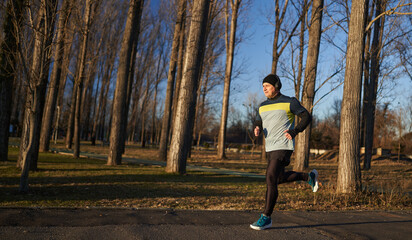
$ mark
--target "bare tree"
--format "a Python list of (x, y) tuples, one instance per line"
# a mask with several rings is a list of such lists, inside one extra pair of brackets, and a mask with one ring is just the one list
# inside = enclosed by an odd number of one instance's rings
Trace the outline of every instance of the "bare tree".
[(253, 132), (254, 124), (260, 120), (259, 111), (259, 102), (257, 96), (257, 94), (249, 94), (248, 98), (247, 99), (243, 104), (246, 109), (246, 115), (247, 125), (246, 123), (247, 128), (246, 130), (248, 134), (248, 136), (252, 143), (252, 155), (253, 155), (256, 143), (257, 138)]
[[(98, 133), (101, 133), (103, 128), (105, 118), (104, 114), (107, 104), (111, 81), (114, 71), (116, 67), (115, 62), (119, 52), (121, 39), (119, 37), (123, 29), (126, 16), (122, 12), (127, 11), (126, 6), (120, 5), (114, 2), (108, 6), (104, 6), (106, 9), (104, 15), (100, 17), (103, 18), (103, 24), (94, 27), (102, 30), (101, 34), (102, 42), (98, 49), (96, 49), (96, 58), (98, 58), (97, 65), (97, 79), (98, 83), (96, 87), (96, 92), (94, 101), (93, 114), (91, 126), (91, 144), (95, 145), (97, 139), (102, 140), (104, 135)], [(114, 9), (121, 9), (120, 11), (113, 15)]]
[(185, 61), (181, 86), (181, 89), (179, 93), (179, 100), (176, 111), (176, 118), (174, 122), (174, 128), (169, 155), (168, 156), (166, 171), (171, 172), (186, 173), (186, 166), (187, 154), (191, 148), (193, 125), (199, 78), (200, 65), (202, 61), (206, 40), (206, 29), (208, 17), (210, 1), (208, 0), (200, 0), (194, 2), (192, 14), (193, 13), (189, 34), (187, 50), (185, 56)]
[[(384, 21), (384, 18), (379, 18), (374, 24), (372, 45), (371, 46), (370, 62), (371, 64), (370, 69), (366, 69), (366, 71), (370, 71), (369, 78), (364, 78), (367, 94), (363, 97), (368, 99), (363, 103), (366, 103), (364, 107), (365, 111), (366, 118), (365, 125), (365, 146), (364, 169), (370, 169), (371, 163), (373, 143), (374, 125), (375, 116), (376, 100), (378, 80), (379, 79), (380, 63), (381, 58), (380, 57), (382, 50), (382, 35), (383, 31), (384, 23), (380, 23)], [(375, 1), (376, 7), (375, 16), (379, 16), (386, 5), (386, 1), (377, 0)]]
[(74, 129), (73, 140), (74, 144), (73, 155), (74, 158), (79, 158), (80, 152), (80, 132), (81, 128), (80, 123), (81, 112), (82, 100), (82, 93), (84, 82), (84, 76), (86, 65), (87, 46), (88, 42), (90, 24), (93, 10), (91, 6), (95, 3), (91, 0), (85, 0), (85, 10), (83, 22), (83, 26), (81, 32), (81, 39), (80, 52), (79, 57), (78, 70), (75, 81), (73, 94), (75, 94), (75, 104), (74, 125)]
[[(309, 42), (307, 54), (307, 61), (305, 71), (305, 79), (303, 87), (302, 96), (302, 105), (312, 114), (313, 110), (313, 106), (315, 94), (315, 88), (316, 78), (320, 44), (321, 38), (322, 22), (323, 0), (313, 0), (312, 10), (312, 14), (309, 29)], [(301, 171), (309, 167), (309, 146), (311, 130), (311, 123), (306, 129), (306, 130), (299, 134), (299, 136), (297, 139), (297, 149), (295, 157), (294, 170), (297, 171)]]
[(174, 32), (171, 52), (169, 64), (168, 76), (166, 93), (163, 118), (159, 150), (159, 160), (163, 161), (167, 161), (167, 149), (170, 127), (172, 112), (172, 104), (176, 73), (178, 56), (180, 34), (184, 26), (185, 17), (186, 13), (186, 8), (187, 0), (179, 0), (179, 5)]
[(48, 71), (50, 63), (51, 48), (57, 4), (56, 0), (50, 1), (42, 0), (40, 6), (33, 27), (35, 44), (34, 44), (31, 68), (29, 72), (29, 80), (27, 88), (27, 93), (22, 135), (20, 145), (20, 150), (19, 157), (22, 168), (19, 191), (23, 192), (28, 192), (28, 183), (29, 169), (36, 170), (39, 147), (40, 130), (46, 91), (48, 75)]
[(349, 26), (348, 44), (347, 48), (345, 78), (341, 115), (341, 122), (338, 171), (337, 188), (337, 193), (350, 193), (361, 189), (361, 180), (359, 148), (360, 141), (359, 137), (360, 123), (359, 125), (360, 115), (360, 98), (362, 78), (363, 55), (365, 40), (365, 24), (368, 2), (368, 0), (361, 0), (352, 3)]
[(7, 4), (5, 15), (5, 19), (3, 23), (3, 29), (4, 33), (2, 34), (3, 38), (1, 43), (0, 56), (0, 161), (6, 161), (8, 158), (8, 147), (9, 131), (11, 115), (12, 98), (13, 88), (13, 83), (17, 77), (18, 51), (19, 34), (20, 34), (23, 17), (23, 11), (24, 9), (22, 0), (14, 1), (9, 0)]
[[(232, 76), (232, 72), (234, 57), (236, 39), (236, 35), (238, 16), (241, 4), (241, 0), (230, 0), (230, 6), (231, 14), (229, 17), (229, 0), (227, 0), (225, 8), (225, 18), (226, 22), (225, 27), (225, 34), (226, 56), (226, 65), (224, 85), (222, 105), (222, 109), (220, 125), (218, 141), (217, 158), (222, 159), (226, 159), (225, 151), (226, 133), (228, 113), (229, 100), (230, 92), (230, 85)], [(230, 18), (230, 24), (228, 23)]]
[(110, 149), (107, 165), (120, 165), (122, 156), (125, 138), (125, 132), (124, 128), (127, 123), (127, 116), (125, 112), (128, 112), (127, 99), (128, 84), (130, 71), (134, 71), (130, 68), (132, 65), (131, 61), (136, 58), (132, 54), (133, 50), (132, 47), (138, 45), (133, 43), (138, 40), (138, 35), (140, 22), (141, 12), (144, 4), (144, 0), (131, 0), (127, 17), (125, 31), (123, 38), (118, 69), (116, 87), (113, 104), (112, 123), (110, 138)]
[(54, 62), (49, 84), (45, 107), (43, 116), (41, 132), (40, 139), (40, 144), (39, 151), (44, 152), (49, 150), (49, 146), (52, 127), (52, 123), (54, 114), (56, 108), (57, 96), (59, 89), (60, 79), (65, 76), (61, 76), (62, 70), (63, 56), (64, 50), (66, 26), (70, 15), (72, 1), (68, 0), (64, 0), (62, 8), (60, 12), (57, 29), (57, 34), (56, 47), (54, 57)]

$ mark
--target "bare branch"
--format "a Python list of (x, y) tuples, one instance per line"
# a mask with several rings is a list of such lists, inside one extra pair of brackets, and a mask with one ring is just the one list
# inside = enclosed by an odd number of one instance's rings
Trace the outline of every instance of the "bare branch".
[(384, 12), (383, 12), (372, 20), (368, 25), (365, 30), (365, 32), (367, 32), (373, 23), (377, 20), (383, 16), (388, 15), (412, 15), (412, 12), (396, 12), (397, 9), (403, 7), (412, 5), (412, 3), (409, 3), (405, 4), (399, 4), (395, 7), (388, 10)]

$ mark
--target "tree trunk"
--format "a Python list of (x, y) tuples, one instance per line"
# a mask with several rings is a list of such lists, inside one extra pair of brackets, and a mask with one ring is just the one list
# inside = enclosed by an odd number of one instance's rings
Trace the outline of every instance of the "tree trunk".
[(77, 92), (76, 89), (76, 85), (74, 81), (73, 86), (71, 100), (70, 105), (70, 109), (68, 123), (66, 134), (66, 139), (65, 146), (67, 149), (71, 149), (72, 147), (73, 140), (74, 126), (75, 109), (76, 105), (76, 96)]
[(231, 14), (230, 31), (229, 28), (229, 9), (228, 2), (226, 2), (226, 25), (225, 30), (226, 39), (225, 37), (226, 47), (226, 67), (225, 72), (224, 87), (222, 105), (222, 109), (220, 125), (218, 141), (217, 158), (220, 159), (226, 159), (225, 151), (226, 133), (227, 125), (228, 111), (230, 92), (230, 87), (231, 79), (233, 64), (233, 60), (235, 48), (236, 36), (236, 32), (238, 16), (240, 5), (241, 0), (236, 0), (233, 3), (231, 0)]
[[(174, 122), (176, 117), (176, 112), (178, 100), (180, 92), (182, 79), (183, 75), (184, 55), (185, 51), (186, 31), (186, 21), (182, 21), (182, 28), (180, 32), (179, 41), (179, 45), (178, 56), (177, 65), (176, 80), (174, 97), (172, 105), (172, 117), (171, 126)], [(173, 128), (171, 128), (169, 134), (168, 138), (171, 139), (171, 136), (173, 132)]]
[(62, 8), (60, 12), (58, 23), (57, 42), (54, 58), (54, 62), (49, 85), (43, 117), (41, 130), (39, 152), (46, 152), (49, 150), (49, 146), (52, 127), (52, 123), (54, 118), (54, 112), (56, 108), (57, 96), (59, 89), (60, 79), (65, 76), (61, 75), (62, 71), (62, 67), (65, 39), (65, 35), (66, 27), (70, 13), (71, 0), (64, 0)]
[(8, 143), (12, 101), (13, 85), (18, 73), (15, 71), (18, 61), (18, 38), (23, 18), (23, 0), (19, 0), (17, 1), (7, 1), (6, 14), (3, 24), (3, 38), (1, 43), (0, 56), (0, 161), (6, 161), (8, 158)]
[[(57, 104), (56, 102), (57, 107), (61, 110), (63, 109), (63, 104), (64, 92), (67, 80), (67, 77), (71, 55), (71, 49), (73, 41), (74, 33), (70, 31), (65, 35), (68, 35), (65, 40), (67, 44), (64, 49), (64, 52), (63, 57), (64, 55), (62, 66), (62, 71), (60, 80), (61, 82), (59, 88), (57, 99)], [(57, 114), (58, 114), (56, 118), (57, 118), (54, 129), (55, 133), (53, 134), (56, 136), (58, 135), (59, 127), (59, 121), (60, 117), (58, 112)], [(63, 111), (60, 111), (60, 115), (61, 113)]]
[(199, 80), (199, 73), (206, 42), (206, 31), (210, 0), (200, 0), (193, 3), (192, 19), (190, 29), (183, 73), (182, 84), (179, 94), (179, 99), (176, 110), (176, 118), (174, 122), (174, 129), (169, 153), (167, 163), (166, 172), (177, 172), (182, 174), (186, 172), (186, 167), (187, 153), (191, 147), (194, 116), (197, 96), (197, 91)]
[(82, 100), (82, 94), (84, 78), (84, 74), (86, 66), (87, 45), (89, 33), (89, 29), (91, 18), (92, 10), (92, 6), (93, 2), (90, 0), (86, 0), (85, 5), (84, 22), (84, 26), (82, 30), (83, 35), (82, 36), (82, 40), (80, 48), (80, 61), (78, 65), (79, 69), (76, 77), (74, 90), (76, 93), (76, 99), (74, 119), (74, 131), (73, 140), (74, 144), (73, 155), (74, 158), (79, 158), (80, 152), (80, 132), (81, 128), (80, 123), (81, 112)]
[(360, 140), (359, 136), (360, 124), (360, 100), (362, 80), (362, 72), (365, 35), (364, 31), (365, 27), (366, 12), (368, 4), (368, 0), (359, 0), (352, 3), (350, 20), (349, 25), (348, 44), (347, 48), (346, 65), (341, 115), (340, 139), (339, 152), (338, 176), (337, 181), (337, 193), (351, 193), (361, 189), (361, 182), (360, 161), (359, 150)]
[(128, 81), (130, 81), (129, 76), (134, 69), (130, 69), (132, 58), (133, 47), (138, 45), (134, 45), (134, 41), (137, 41), (138, 36), (133, 36), (138, 30), (140, 23), (140, 17), (144, 1), (145, 0), (131, 0), (130, 2), (124, 35), (123, 37), (118, 69), (116, 87), (113, 104), (112, 120), (110, 134), (110, 149), (107, 165), (117, 165), (121, 164), (125, 137), (125, 132), (124, 128), (127, 123), (126, 111), (128, 111), (127, 101)]
[[(306, 20), (307, 10), (307, 0), (303, 1), (302, 9), (302, 13), (303, 17), (300, 24), (301, 25), (301, 29), (299, 35), (299, 58), (298, 63), (299, 61), (298, 68), (298, 72), (295, 87), (295, 97), (299, 100), (301, 100), (300, 96), (301, 88), (301, 82), (303, 70), (303, 60), (304, 56), (305, 40)], [(295, 124), (299, 123), (296, 120)]]
[(35, 41), (33, 50), (32, 63), (27, 90), (27, 94), (24, 118), (23, 123), (23, 134), (21, 138), (19, 159), (22, 165), (22, 169), (19, 192), (28, 192), (28, 182), (29, 170), (36, 170), (39, 147), (40, 130), (44, 105), (50, 61), (50, 55), (54, 26), (54, 21), (56, 12), (57, 0), (52, 1), (42, 1), (41, 6), (38, 12), (36, 24), (34, 31), (34, 41)]
[[(370, 47), (371, 29), (370, 29), (364, 34), (366, 34), (365, 39), (366, 37), (365, 44), (364, 57), (363, 80), (364, 78), (363, 87), (363, 100), (361, 116), (360, 135), (360, 147), (364, 147), (365, 145), (365, 134), (366, 114), (366, 110), (369, 106), (369, 90), (368, 92), (369, 87), (370, 71), (369, 73), (370, 65)], [(367, 16), (367, 21), (370, 22), (373, 16), (373, 13), (375, 5), (376, 4), (372, 3), (371, 9)]]
[[(302, 97), (302, 105), (312, 114), (313, 105), (315, 94), (315, 88), (317, 68), (322, 27), (322, 22), (323, 0), (313, 0), (312, 11), (311, 23), (309, 29), (309, 41), (307, 55), (307, 60), (305, 72), (305, 80), (303, 88)], [(310, 147), (309, 147), (311, 128), (311, 123), (304, 131), (300, 133), (297, 139), (297, 152), (296, 150), (294, 169), (296, 171), (302, 171), (308, 168), (309, 164), (309, 153)]]
[[(384, 24), (383, 25), (384, 18), (378, 18), (374, 23), (374, 30), (372, 43), (371, 50), (371, 62), (370, 77), (368, 87), (368, 106), (366, 109), (365, 136), (365, 150), (364, 165), (364, 169), (368, 170), (371, 166), (372, 153), (373, 145), (374, 125), (375, 115), (376, 102), (377, 88), (380, 69), (380, 58), (382, 47), (382, 36)], [(379, 16), (384, 8), (385, 4), (380, 0), (376, 0), (376, 9), (375, 16)]]
[(178, 56), (180, 33), (184, 25), (185, 18), (186, 14), (186, 8), (187, 0), (179, 0), (179, 8), (176, 21), (173, 39), (170, 60), (169, 65), (167, 85), (165, 101), (164, 112), (162, 123), (162, 127), (158, 155), (160, 161), (167, 161), (167, 154), (168, 138), (170, 130), (171, 117), (172, 111), (172, 102), (173, 98), (176, 72)]

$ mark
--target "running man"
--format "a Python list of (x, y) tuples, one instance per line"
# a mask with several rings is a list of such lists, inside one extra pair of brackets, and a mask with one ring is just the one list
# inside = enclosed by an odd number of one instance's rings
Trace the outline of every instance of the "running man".
[[(271, 227), (272, 223), (271, 216), (278, 197), (278, 184), (302, 180), (307, 182), (311, 185), (313, 193), (318, 190), (318, 174), (315, 169), (308, 173), (297, 172), (291, 171), (285, 172), (285, 167), (289, 165), (291, 156), (294, 150), (294, 139), (298, 133), (304, 131), (312, 119), (310, 114), (299, 102), (296, 98), (282, 95), (280, 91), (282, 85), (278, 76), (274, 74), (270, 74), (263, 79), (263, 91), (268, 100), (261, 103), (259, 109), (259, 114), (262, 121), (258, 123), (254, 130), (255, 136), (258, 136), (262, 131), (265, 137), (265, 144), (266, 156), (268, 163), (266, 173), (266, 181), (267, 187), (265, 208), (258, 221), (250, 225), (251, 229), (262, 230)], [(301, 119), (295, 127), (295, 114)]]

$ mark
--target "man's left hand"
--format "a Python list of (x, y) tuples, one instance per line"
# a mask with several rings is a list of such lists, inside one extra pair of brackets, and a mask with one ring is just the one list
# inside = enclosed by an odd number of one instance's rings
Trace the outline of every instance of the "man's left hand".
[(286, 138), (290, 140), (294, 139), (295, 138), (297, 134), (295, 130), (293, 129), (289, 130), (286, 130), (284, 131), (285, 135)]

